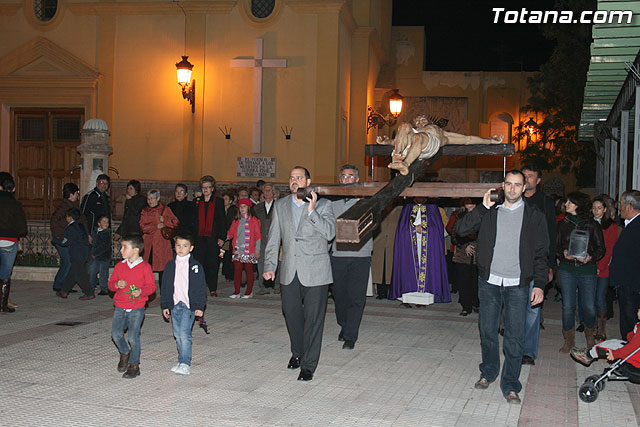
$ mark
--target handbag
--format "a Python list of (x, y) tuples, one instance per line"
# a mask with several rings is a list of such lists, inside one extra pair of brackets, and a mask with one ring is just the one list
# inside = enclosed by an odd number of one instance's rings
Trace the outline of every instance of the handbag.
[[(163, 238), (167, 240), (172, 240), (175, 236), (177, 233), (177, 228), (175, 228), (169, 227), (165, 225), (165, 227), (161, 228), (160, 231)], [(164, 213), (167, 208), (166, 205), (163, 211), (163, 215), (164, 217)]]

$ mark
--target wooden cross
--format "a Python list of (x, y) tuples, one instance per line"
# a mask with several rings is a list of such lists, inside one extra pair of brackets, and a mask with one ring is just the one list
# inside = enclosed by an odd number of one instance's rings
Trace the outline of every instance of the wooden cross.
[(255, 41), (255, 51), (254, 58), (243, 59), (239, 58), (231, 59), (230, 62), (231, 67), (254, 68), (254, 98), (253, 121), (252, 153), (261, 153), (262, 129), (262, 72), (263, 68), (287, 68), (287, 59), (263, 59), (263, 39), (258, 37)]
[[(372, 197), (361, 200), (341, 215), (336, 221), (336, 241), (340, 243), (354, 243), (358, 244), (366, 240), (374, 229), (380, 224), (385, 207), (391, 203), (397, 197), (403, 195), (417, 197), (482, 197), (487, 190), (496, 187), (499, 183), (415, 183), (440, 156), (467, 156), (490, 155), (505, 156), (515, 154), (514, 144), (489, 144), (487, 145), (445, 145), (432, 157), (423, 161), (417, 160), (409, 166), (409, 175), (397, 175), (388, 183), (367, 183), (350, 186), (330, 186), (318, 187), (319, 194), (326, 195), (365, 196), (374, 193)], [(365, 145), (365, 156), (377, 156), (390, 155), (394, 146), (374, 145)]]

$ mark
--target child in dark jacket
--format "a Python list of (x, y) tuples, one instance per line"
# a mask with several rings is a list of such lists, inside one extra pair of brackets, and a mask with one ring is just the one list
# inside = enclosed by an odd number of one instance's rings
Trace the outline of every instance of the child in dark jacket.
[(90, 284), (93, 288), (99, 279), (100, 291), (98, 295), (109, 295), (108, 287), (109, 267), (111, 256), (111, 230), (109, 227), (109, 218), (105, 216), (101, 216), (98, 220), (98, 227), (92, 231), (92, 242), (91, 255), (89, 267), (89, 274)]
[[(137, 235), (130, 235), (122, 238), (120, 252), (123, 258), (115, 267), (108, 284), (110, 291), (115, 292), (113, 298), (115, 307), (112, 325), (112, 338), (120, 353), (120, 360), (117, 367), (118, 372), (123, 372), (123, 378), (131, 379), (140, 375), (139, 363), (140, 359), (140, 329), (144, 318), (146, 302), (149, 296), (155, 293), (156, 285), (154, 276), (150, 264), (144, 261), (140, 255), (144, 245), (142, 237)], [(127, 329), (127, 339), (123, 336)]]
[(162, 282), (161, 302), (162, 312), (165, 319), (172, 318), (173, 333), (176, 340), (178, 353), (178, 363), (171, 370), (179, 375), (190, 375), (192, 348), (192, 327), (196, 316), (201, 317), (206, 304), (207, 288), (203, 267), (191, 254), (194, 248), (193, 237), (184, 232), (179, 232), (175, 238), (175, 258), (166, 264)]
[(95, 298), (94, 290), (89, 281), (86, 264), (90, 251), (90, 246), (87, 232), (84, 226), (80, 222), (81, 212), (79, 208), (74, 207), (67, 211), (67, 220), (68, 224), (64, 232), (64, 238), (60, 245), (69, 247), (69, 251), (71, 263), (70, 269), (66, 279), (60, 291), (55, 294), (61, 298), (67, 298), (69, 293), (77, 282), (84, 294), (80, 296), (79, 300), (90, 300)]

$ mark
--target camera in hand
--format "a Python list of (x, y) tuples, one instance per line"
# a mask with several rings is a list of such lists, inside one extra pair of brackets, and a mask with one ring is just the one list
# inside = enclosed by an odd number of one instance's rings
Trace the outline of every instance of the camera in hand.
[(312, 191), (316, 191), (316, 187), (307, 187), (303, 188), (298, 188), (296, 192), (296, 197), (301, 200), (305, 200), (307, 198), (311, 198), (311, 193)]
[(502, 204), (504, 201), (504, 190), (503, 188), (499, 188), (497, 189), (491, 190), (490, 197), (490, 201), (494, 202), (497, 204)]

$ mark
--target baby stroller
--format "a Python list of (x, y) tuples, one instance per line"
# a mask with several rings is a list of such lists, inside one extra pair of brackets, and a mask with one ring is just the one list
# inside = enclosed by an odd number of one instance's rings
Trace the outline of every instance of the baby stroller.
[(622, 365), (640, 350), (640, 346), (625, 358), (616, 360), (610, 367), (605, 369), (602, 375), (593, 375), (588, 377), (580, 387), (578, 391), (578, 395), (581, 400), (586, 403), (591, 403), (597, 400), (599, 393), (605, 388), (605, 384), (607, 380), (625, 381), (640, 382), (640, 377), (636, 374), (627, 371)]

